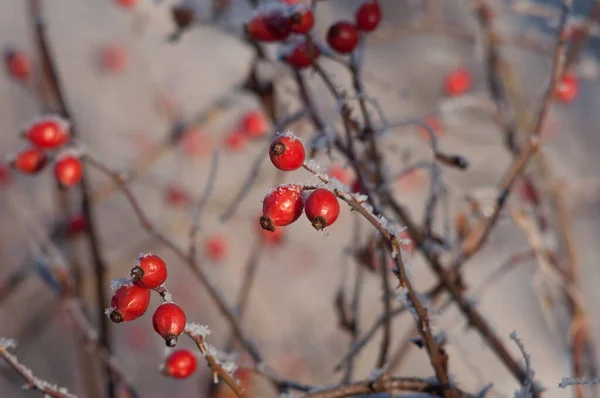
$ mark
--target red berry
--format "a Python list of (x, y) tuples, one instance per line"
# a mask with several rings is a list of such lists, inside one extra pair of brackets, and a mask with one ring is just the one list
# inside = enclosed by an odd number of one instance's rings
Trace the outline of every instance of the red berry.
[(445, 84), (445, 91), (448, 96), (456, 96), (464, 94), (470, 89), (471, 85), (471, 73), (465, 68), (458, 68), (449, 74), (446, 79)]
[(40, 148), (49, 149), (55, 149), (65, 144), (70, 138), (68, 131), (69, 127), (68, 123), (64, 120), (60, 118), (51, 116), (34, 121), (22, 135), (34, 145)]
[(579, 82), (576, 76), (572, 74), (567, 72), (562, 77), (556, 85), (555, 94), (558, 99), (559, 100), (564, 103), (568, 103), (574, 100), (579, 90)]
[(230, 150), (237, 152), (241, 151), (245, 149), (247, 142), (247, 138), (243, 131), (237, 130), (233, 130), (226, 135), (225, 140), (225, 147)]
[(12, 179), (11, 180), (11, 175), (9, 167), (7, 165), (0, 163), (0, 186), (4, 186), (9, 185)]
[(311, 30), (314, 25), (314, 17), (313, 13), (310, 8), (306, 7), (301, 7), (298, 11), (291, 15), (290, 19), (291, 23), (291, 28), (292, 32), (299, 34), (306, 34)]
[(349, 180), (349, 175), (348, 171), (341, 166), (337, 165), (333, 165), (328, 168), (327, 175), (328, 175), (333, 178), (336, 178), (344, 184), (348, 184)]
[(11, 77), (17, 80), (22, 81), (28, 80), (31, 74), (31, 62), (29, 58), (26, 54), (21, 51), (17, 50), (9, 50), (5, 56), (5, 60), (6, 66)]
[(273, 232), (277, 226), (286, 226), (296, 221), (301, 216), (304, 206), (301, 196), (302, 188), (298, 185), (284, 185), (274, 189), (265, 196), (263, 203), (263, 215), (260, 219), (260, 223), (263, 229)]
[(376, 29), (379, 24), (381, 20), (381, 10), (379, 4), (377, 0), (365, 0), (362, 4), (358, 9), (355, 14), (356, 25), (359, 30), (367, 32), (370, 32)]
[(196, 156), (201, 157), (212, 151), (213, 145), (212, 141), (208, 135), (204, 131), (197, 127), (191, 127), (184, 135), (181, 139), (180, 143), (183, 150), (187, 155), (192, 156)]
[(280, 170), (285, 171), (290, 171), (295, 170), (301, 167), (305, 159), (305, 152), (303, 144), (295, 136), (283, 136), (274, 140), (270, 147), (269, 154), (271, 160), (274, 166)]
[(208, 238), (205, 244), (205, 252), (210, 259), (214, 261), (220, 261), (224, 259), (227, 254), (227, 241), (221, 236), (216, 235)]
[(55, 164), (54, 173), (58, 183), (64, 187), (69, 187), (73, 186), (79, 182), (83, 175), (83, 166), (80, 160), (77, 156), (68, 153), (59, 157)]
[(126, 9), (132, 8), (133, 7), (137, 5), (138, 1), (139, 0), (116, 0), (116, 3), (120, 6)]
[(152, 254), (141, 254), (136, 260), (135, 266), (131, 271), (131, 276), (135, 285), (151, 289), (161, 286), (167, 280), (167, 269), (166, 264), (159, 256)]
[(400, 240), (401, 244), (401, 248), (411, 255), (413, 254), (416, 248), (416, 245), (414, 240), (410, 234), (407, 229), (405, 229), (397, 236)]
[(170, 347), (175, 347), (178, 336), (182, 333), (185, 328), (186, 322), (186, 316), (184, 311), (180, 307), (173, 303), (164, 303), (157, 308), (152, 318), (152, 322), (154, 330), (165, 339), (166, 345)]
[(41, 149), (37, 148), (30, 148), (24, 150), (17, 155), (15, 159), (11, 163), (11, 165), (20, 171), (24, 173), (31, 174), (35, 174), (42, 170), (48, 160), (45, 154)]
[(138, 318), (144, 314), (148, 308), (150, 302), (151, 290), (149, 289), (140, 287), (133, 284), (126, 284), (119, 287), (112, 297), (109, 317), (113, 322), (117, 323), (134, 320)]
[(327, 41), (330, 47), (340, 53), (345, 54), (350, 53), (357, 47), (359, 40), (359, 34), (357, 29), (351, 22), (341, 21), (332, 25), (329, 29), (327, 35)]
[(306, 215), (316, 230), (321, 230), (333, 224), (338, 218), (340, 210), (340, 205), (334, 193), (327, 189), (320, 188), (313, 191), (307, 198), (305, 206), (305, 211)]
[(177, 207), (181, 206), (185, 206), (189, 204), (189, 198), (187, 192), (181, 186), (177, 185), (169, 185), (165, 191), (165, 199), (167, 203), (173, 206)]
[(168, 376), (179, 379), (184, 379), (192, 375), (196, 369), (197, 363), (196, 356), (187, 349), (181, 349), (172, 352), (167, 358), (163, 372)]
[(102, 48), (101, 53), (101, 61), (103, 69), (108, 72), (115, 73), (120, 73), (124, 71), (128, 66), (129, 62), (128, 52), (122, 45), (118, 44), (110, 44)]
[(73, 217), (68, 221), (66, 231), (67, 235), (72, 237), (77, 235), (87, 230), (88, 226), (87, 219), (82, 214), (77, 216)]
[(292, 29), (292, 23), (289, 17), (281, 10), (274, 10), (268, 13), (258, 15), (248, 22), (245, 26), (246, 33), (252, 38), (259, 41), (268, 42), (282, 41), (288, 38)]
[(262, 137), (269, 131), (271, 127), (269, 121), (263, 113), (259, 111), (249, 111), (244, 115), (242, 119), (240, 128), (247, 136), (252, 137)]
[(308, 41), (304, 40), (299, 42), (292, 47), (288, 49), (284, 52), (283, 59), (289, 64), (294, 67), (298, 69), (302, 69), (313, 65), (314, 61), (319, 57), (320, 51), (318, 47), (311, 42), (306, 42)]

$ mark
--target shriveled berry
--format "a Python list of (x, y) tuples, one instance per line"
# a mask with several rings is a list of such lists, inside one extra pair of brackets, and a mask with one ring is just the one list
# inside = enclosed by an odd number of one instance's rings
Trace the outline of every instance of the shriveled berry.
[(150, 302), (151, 290), (149, 289), (140, 287), (130, 283), (120, 286), (114, 294), (111, 301), (111, 310), (109, 314), (110, 319), (114, 322), (117, 323), (134, 320), (138, 318), (144, 314), (148, 308)]
[(246, 113), (242, 118), (240, 125), (240, 129), (249, 137), (254, 138), (258, 138), (263, 136), (269, 131), (271, 127), (269, 122), (266, 116), (261, 112), (257, 110), (253, 110)]
[(131, 271), (131, 276), (135, 285), (151, 289), (161, 286), (167, 280), (167, 267), (165, 262), (159, 256), (152, 254), (141, 254), (136, 260), (135, 266)]
[(327, 34), (327, 41), (330, 47), (336, 51), (343, 54), (351, 53), (357, 47), (359, 40), (359, 33), (356, 27), (352, 23), (345, 21), (339, 21), (330, 27)]
[(291, 23), (291, 28), (292, 32), (299, 34), (305, 34), (309, 32), (313, 28), (314, 24), (314, 17), (313, 13), (311, 9), (307, 7), (301, 7), (298, 11), (291, 15), (290, 19)]
[(456, 96), (464, 94), (471, 88), (471, 74), (469, 70), (461, 67), (456, 69), (449, 74), (446, 78), (445, 83), (445, 91), (448, 96)]
[(170, 347), (175, 347), (178, 337), (183, 331), (185, 329), (186, 321), (186, 316), (184, 311), (180, 307), (173, 303), (164, 303), (157, 308), (153, 316), (152, 321), (153, 327), (156, 332), (165, 339), (166, 345)]
[(192, 375), (196, 369), (197, 365), (196, 357), (189, 349), (181, 349), (174, 351), (167, 357), (163, 373), (168, 376), (179, 379), (184, 379)]
[(67, 153), (58, 158), (55, 164), (54, 173), (58, 183), (64, 187), (69, 187), (73, 186), (79, 182), (83, 175), (83, 166), (79, 158), (72, 154)]
[(365, 0), (362, 4), (358, 9), (355, 14), (356, 25), (359, 30), (366, 32), (370, 32), (375, 30), (378, 26), (381, 20), (382, 15), (381, 10), (379, 4), (377, 0)]
[(320, 188), (313, 191), (307, 198), (305, 206), (305, 213), (311, 223), (316, 230), (321, 230), (333, 224), (338, 218), (340, 210), (340, 205), (334, 193), (327, 189)]
[(268, 13), (257, 15), (245, 25), (245, 30), (248, 36), (258, 41), (269, 42), (282, 41), (288, 38), (292, 29), (292, 23), (289, 17), (282, 10), (274, 10)]
[(19, 153), (11, 163), (11, 166), (24, 173), (31, 174), (35, 174), (42, 170), (48, 160), (45, 154), (41, 149), (37, 148), (30, 148), (24, 150)]
[(579, 89), (579, 82), (577, 78), (574, 74), (566, 72), (561, 78), (557, 84), (555, 91), (555, 95), (557, 99), (564, 103), (568, 103), (573, 101), (576, 97), (578, 93)]
[(320, 52), (319, 48), (310, 41), (305, 41), (305, 40), (296, 44), (292, 47), (285, 51), (283, 55), (283, 59), (289, 64), (294, 67), (298, 69), (302, 69), (313, 65), (314, 61), (320, 56)]
[(28, 80), (31, 74), (31, 62), (28, 56), (24, 52), (14, 49), (6, 52), (5, 57), (5, 61), (8, 72), (11, 77), (15, 79), (20, 81), (24, 81)]
[(275, 227), (282, 226), (286, 226), (296, 221), (301, 216), (304, 206), (301, 196), (302, 188), (298, 185), (283, 185), (274, 189), (265, 196), (263, 203), (263, 215), (260, 219), (260, 223), (263, 229), (270, 231), (275, 231)]
[(56, 116), (47, 116), (35, 121), (29, 125), (23, 133), (23, 137), (39, 148), (48, 149), (56, 149), (68, 142), (70, 138), (68, 130), (69, 126), (68, 122)]
[(283, 136), (274, 140), (270, 147), (269, 154), (271, 160), (274, 166), (280, 170), (285, 171), (291, 171), (300, 168), (304, 162), (305, 158), (305, 152), (303, 144), (295, 136)]

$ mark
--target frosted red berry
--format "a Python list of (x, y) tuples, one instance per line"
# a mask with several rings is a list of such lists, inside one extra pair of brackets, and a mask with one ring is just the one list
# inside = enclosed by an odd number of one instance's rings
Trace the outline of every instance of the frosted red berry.
[(330, 47), (336, 51), (343, 54), (351, 53), (357, 47), (359, 40), (359, 33), (355, 25), (349, 22), (341, 21), (332, 25), (329, 29), (327, 35), (327, 41)]
[(197, 361), (195, 356), (189, 349), (181, 349), (173, 352), (167, 357), (163, 372), (165, 375), (179, 379), (184, 379), (190, 376), (195, 372), (197, 365)]
[(55, 149), (60, 147), (69, 141), (70, 137), (68, 130), (68, 124), (66, 121), (54, 116), (45, 117), (32, 123), (23, 133), (23, 137), (39, 148), (50, 149)]
[(309, 32), (313, 28), (314, 24), (314, 15), (311, 9), (307, 7), (302, 7), (296, 12), (290, 16), (291, 29), (293, 33), (301, 34), (305, 34)]
[(28, 80), (31, 74), (31, 62), (28, 56), (24, 52), (17, 50), (9, 50), (5, 55), (5, 59), (6, 67), (10, 76), (15, 79), (20, 81), (24, 81)]
[(164, 303), (155, 310), (152, 320), (154, 330), (164, 339), (167, 346), (171, 347), (175, 347), (178, 337), (183, 331), (185, 329), (186, 321), (186, 316), (184, 311), (180, 307), (173, 303)]
[(149, 289), (140, 287), (133, 284), (126, 284), (119, 287), (114, 294), (111, 301), (111, 306), (109, 316), (113, 322), (117, 323), (134, 320), (138, 318), (144, 314), (148, 308), (150, 302), (151, 290)]
[(378, 26), (381, 20), (382, 15), (381, 10), (379, 4), (377, 0), (365, 0), (357, 10), (355, 14), (356, 25), (359, 30), (366, 32), (370, 32), (375, 30)]
[(57, 182), (64, 187), (70, 187), (76, 185), (81, 179), (83, 175), (83, 166), (80, 159), (76, 156), (71, 154), (66, 154), (59, 157), (56, 162), (54, 168), (54, 172)]
[(320, 55), (320, 51), (318, 47), (309, 41), (303, 41), (296, 44), (292, 47), (283, 55), (283, 59), (290, 65), (298, 69), (301, 69), (312, 66), (314, 62)]
[(305, 204), (305, 213), (315, 229), (320, 230), (333, 224), (337, 220), (340, 210), (340, 205), (334, 193), (327, 189), (320, 188), (313, 191), (308, 197)]
[(305, 150), (303, 144), (296, 137), (290, 136), (283, 136), (274, 140), (271, 145), (269, 151), (269, 156), (274, 166), (280, 170), (285, 171), (290, 171), (298, 169), (303, 165), (305, 158)]
[(304, 207), (301, 195), (302, 190), (300, 186), (296, 185), (284, 185), (274, 189), (265, 196), (263, 203), (263, 214), (260, 219), (260, 223), (263, 229), (273, 232), (277, 226), (286, 226), (296, 221), (301, 215)]
[(48, 160), (45, 154), (41, 149), (37, 148), (29, 148), (20, 152), (11, 163), (11, 166), (24, 173), (29, 174), (35, 174), (42, 170)]
[(446, 77), (445, 84), (445, 91), (448, 96), (456, 96), (464, 94), (470, 90), (471, 86), (471, 74), (469, 70), (465, 68), (458, 68), (453, 71)]
[(227, 242), (225, 238), (219, 235), (214, 235), (207, 238), (205, 245), (205, 253), (211, 260), (216, 261), (222, 261), (226, 257), (228, 249)]
[(292, 30), (292, 23), (289, 17), (282, 10), (274, 10), (268, 13), (257, 15), (245, 25), (245, 30), (248, 36), (258, 41), (269, 42), (282, 41), (288, 38)]
[(556, 98), (560, 101), (564, 103), (568, 103), (574, 100), (578, 94), (579, 88), (579, 82), (577, 78), (574, 74), (570, 73), (565, 73), (558, 82), (556, 86), (555, 93)]
[(240, 128), (248, 137), (255, 138), (261, 137), (265, 135), (271, 128), (270, 124), (266, 116), (262, 112), (255, 110), (247, 112), (243, 117), (240, 124)]
[(161, 286), (167, 280), (167, 267), (165, 262), (159, 256), (152, 254), (141, 254), (137, 259), (134, 267), (131, 271), (131, 276), (135, 285), (151, 289)]

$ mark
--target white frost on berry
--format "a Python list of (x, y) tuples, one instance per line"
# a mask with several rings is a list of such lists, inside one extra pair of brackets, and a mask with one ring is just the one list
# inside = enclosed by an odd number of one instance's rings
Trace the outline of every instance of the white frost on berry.
[(8, 338), (0, 337), (0, 349), (8, 349), (15, 348), (17, 345), (17, 341), (13, 339)]
[(268, 15), (276, 12), (281, 13), (287, 17), (291, 16), (295, 11), (291, 6), (284, 3), (276, 2), (261, 2), (259, 6), (255, 8), (251, 18)]
[[(297, 46), (302, 44), (306, 42), (306, 38), (302, 35), (298, 35), (291, 38), (285, 43), (280, 46), (277, 52), (277, 58), (282, 59), (290, 55), (294, 51)], [(291, 131), (287, 131), (283, 133), (278, 133), (278, 135), (283, 136), (288, 136), (285, 134), (291, 134), (290, 138), (294, 139), (292, 140), (299, 139)]]
[(112, 312), (116, 310), (116, 307), (111, 307), (113, 306), (106, 308), (104, 312), (106, 316), (110, 319), (110, 316)]
[(133, 282), (131, 279), (127, 278), (121, 278), (117, 279), (113, 279), (111, 282), (110, 286), (113, 293), (115, 292), (122, 287), (128, 287), (133, 286)]
[(193, 336), (199, 336), (203, 338), (205, 338), (211, 334), (212, 333), (208, 326), (207, 325), (203, 325), (193, 322), (188, 322), (185, 327), (185, 331)]
[(277, 133), (279, 136), (288, 138), (292, 141), (297, 140), (301, 142), (303, 142), (303, 140), (292, 132), (291, 130), (286, 130), (286, 131), (282, 133), (280, 132)]
[(140, 261), (144, 258), (150, 257), (155, 255), (152, 253), (140, 253), (136, 259), (134, 263), (135, 268), (140, 266)]

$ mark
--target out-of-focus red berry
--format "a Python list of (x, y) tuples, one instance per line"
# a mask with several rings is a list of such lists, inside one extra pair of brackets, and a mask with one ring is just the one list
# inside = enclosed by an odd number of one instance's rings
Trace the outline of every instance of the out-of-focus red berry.
[(571, 73), (566, 72), (562, 77), (557, 84), (555, 92), (555, 95), (558, 100), (564, 103), (568, 103), (573, 101), (576, 97), (578, 93), (579, 89), (579, 82), (577, 76)]
[(189, 203), (189, 197), (187, 192), (184, 188), (180, 186), (175, 184), (170, 184), (165, 189), (165, 201), (170, 205), (176, 207), (186, 207)]
[(24, 52), (19, 50), (14, 49), (6, 52), (5, 58), (6, 67), (10, 76), (16, 80), (20, 81), (24, 81), (28, 80), (31, 74), (31, 62), (28, 56)]
[(193, 156), (202, 157), (210, 153), (213, 149), (213, 143), (209, 135), (199, 127), (191, 127), (184, 135), (181, 139), (180, 143), (181, 147), (185, 153), (189, 156)]
[[(436, 137), (440, 137), (444, 135), (444, 131), (443, 126), (441, 122), (437, 117), (432, 115), (433, 116), (427, 116), (424, 121), (431, 129)], [(431, 139), (429, 132), (423, 126), (420, 129), (423, 138), (427, 141)]]
[(247, 136), (243, 131), (236, 129), (226, 134), (224, 143), (226, 148), (227, 149), (234, 152), (238, 152), (242, 151), (246, 148), (247, 142)]
[(257, 110), (253, 110), (246, 113), (242, 118), (240, 125), (240, 129), (250, 137), (255, 138), (263, 137), (266, 133), (270, 131), (271, 127), (270, 123), (264, 113)]
[(471, 87), (472, 82), (471, 72), (467, 69), (463, 67), (459, 67), (451, 72), (446, 78), (445, 83), (445, 89), (446, 95), (451, 96), (457, 96), (462, 95), (469, 91)]
[(212, 236), (208, 237), (205, 243), (205, 252), (208, 257), (212, 260), (218, 262), (223, 260), (227, 256), (228, 248), (227, 241), (223, 236), (217, 235)]
[(105, 46), (101, 49), (101, 65), (104, 70), (111, 73), (121, 73), (125, 71), (129, 65), (129, 56), (128, 52), (126, 48), (119, 44), (115, 43), (113, 44), (109, 44)]

